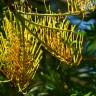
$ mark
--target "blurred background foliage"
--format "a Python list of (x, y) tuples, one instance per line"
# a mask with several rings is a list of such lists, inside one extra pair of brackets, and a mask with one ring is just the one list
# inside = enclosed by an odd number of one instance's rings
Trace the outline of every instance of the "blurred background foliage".
[[(83, 59), (80, 65), (78, 66), (70, 66), (62, 63), (43, 48), (44, 53), (43, 54), (43, 58), (40, 63), (41, 63), (34, 78), (31, 83), (26, 92), (26, 93), (19, 92), (17, 87), (12, 84), (7, 82), (5, 83), (0, 82), (0, 96), (42, 96), (96, 96), (96, 8), (94, 12), (89, 12), (85, 17), (83, 21), (79, 15), (78, 17), (74, 16), (73, 15), (68, 18), (70, 22), (70, 24), (78, 26), (76, 30), (81, 30), (81, 31), (86, 33), (86, 41), (83, 52)], [(39, 13), (44, 13), (46, 12), (46, 8), (50, 8), (54, 13), (57, 12), (66, 12), (67, 8), (67, 0), (21, 0), (22, 3), (25, 3), (24, 2), (30, 6), (32, 5), (33, 11), (35, 12), (37, 7)], [(7, 12), (8, 6), (11, 6), (9, 5), (13, 4), (13, 0), (4, 0), (0, 0), (0, 35), (4, 35), (3, 36), (6, 40), (6, 35), (2, 27), (2, 21), (4, 18), (4, 12)], [(6, 78), (4, 74), (0, 71), (0, 81), (6, 80)], [(93, 5), (95, 4), (96, 6), (96, 1), (94, 0), (93, 1), (91, 0)], [(15, 2), (20, 2), (20, 0), (15, 0)], [(88, 11), (88, 7), (87, 9), (83, 9)], [(89, 8), (91, 5), (90, 3), (90, 5)], [(1, 61), (0, 64), (1, 66)]]

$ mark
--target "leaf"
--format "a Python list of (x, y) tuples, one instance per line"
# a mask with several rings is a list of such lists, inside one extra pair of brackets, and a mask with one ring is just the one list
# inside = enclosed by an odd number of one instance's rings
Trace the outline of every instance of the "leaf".
[(93, 55), (91, 54), (96, 54), (96, 40), (92, 41), (91, 41), (87, 47), (88, 49), (87, 50), (88, 54)]
[(85, 96), (91, 96), (92, 93), (90, 92), (84, 95)]
[(48, 96), (48, 93), (39, 93), (38, 96)]
[(38, 87), (40, 86), (36, 86), (32, 88), (28, 93), (32, 93), (40, 88)]

